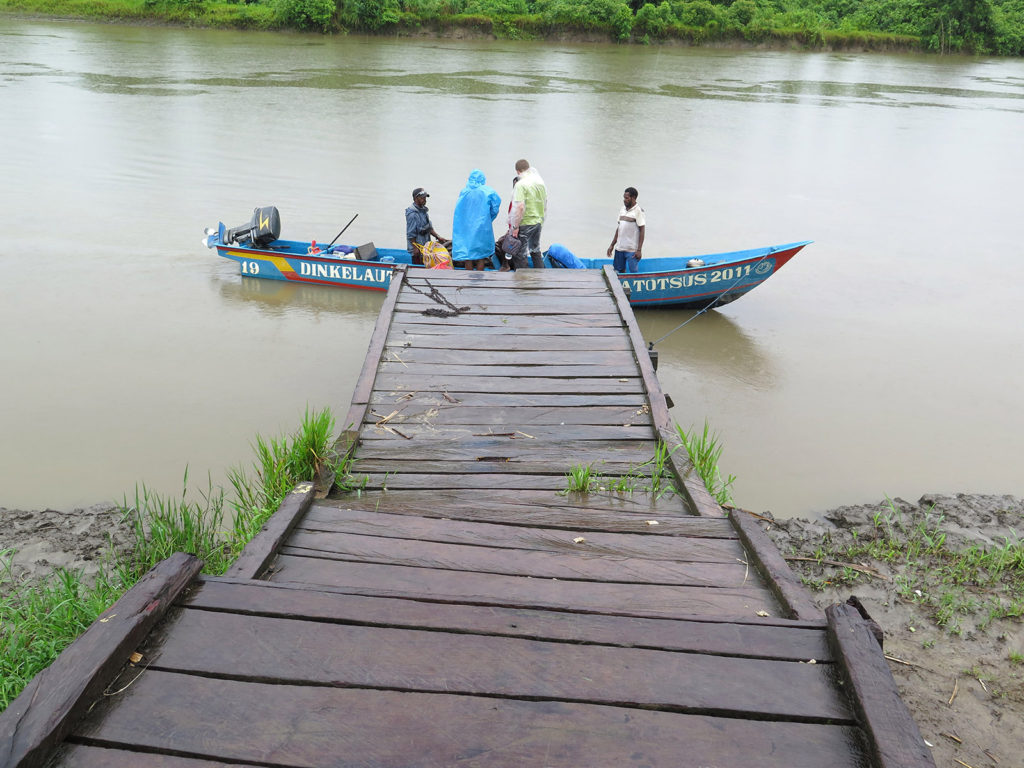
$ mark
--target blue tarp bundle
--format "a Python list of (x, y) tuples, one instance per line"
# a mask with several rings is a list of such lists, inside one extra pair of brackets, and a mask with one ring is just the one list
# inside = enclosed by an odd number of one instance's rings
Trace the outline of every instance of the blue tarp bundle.
[(455, 207), (453, 221), (453, 260), (489, 259), (493, 255), (495, 241), (492, 224), (498, 213), (501, 203), (500, 197), (495, 190), (486, 184), (486, 178), (480, 170), (474, 169), (469, 176), (467, 184), (461, 191)]
[(555, 243), (550, 245), (547, 253), (550, 258), (567, 268), (578, 269), (583, 269), (587, 266), (567, 248), (560, 244)]

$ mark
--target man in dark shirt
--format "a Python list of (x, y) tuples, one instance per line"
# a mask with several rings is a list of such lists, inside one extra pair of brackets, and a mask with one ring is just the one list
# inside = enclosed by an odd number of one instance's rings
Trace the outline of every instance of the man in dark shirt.
[(405, 210), (407, 248), (413, 264), (423, 264), (422, 256), (415, 244), (424, 245), (429, 242), (431, 237), (443, 242), (446, 240), (433, 229), (426, 204), (429, 194), (422, 188), (417, 188), (412, 191), (413, 204)]

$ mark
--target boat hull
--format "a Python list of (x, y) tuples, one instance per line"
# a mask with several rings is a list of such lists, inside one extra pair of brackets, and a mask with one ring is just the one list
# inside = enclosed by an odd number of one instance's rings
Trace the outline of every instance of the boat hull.
[(276, 253), (262, 249), (217, 245), (218, 254), (223, 257), (238, 262), (241, 276), (367, 290), (386, 291), (389, 286), (396, 264), (373, 261)]
[(806, 243), (781, 246), (780, 250), (760, 249), (757, 255), (729, 259), (702, 267), (618, 275), (627, 291), (631, 305), (647, 307), (669, 306), (677, 308), (699, 308), (718, 306), (734, 301), (764, 282), (789, 261)]
[[(618, 275), (631, 304), (638, 307), (665, 307), (699, 309), (722, 305), (735, 300), (752, 290), (773, 275), (810, 241), (777, 246), (695, 257), (705, 263), (701, 266), (687, 267), (688, 258), (654, 258), (641, 260), (641, 273)], [(264, 247), (246, 247), (221, 243), (217, 235), (210, 235), (205, 242), (221, 256), (237, 262), (241, 276), (374, 291), (387, 291), (396, 266), (409, 263), (408, 253), (395, 249), (380, 249), (377, 260), (370, 261), (308, 252), (309, 242), (279, 240)], [(587, 262), (589, 268), (600, 268), (612, 262), (608, 259), (592, 259)], [(408, 265), (417, 271), (427, 269), (416, 265)], [(548, 267), (558, 267), (547, 259)]]

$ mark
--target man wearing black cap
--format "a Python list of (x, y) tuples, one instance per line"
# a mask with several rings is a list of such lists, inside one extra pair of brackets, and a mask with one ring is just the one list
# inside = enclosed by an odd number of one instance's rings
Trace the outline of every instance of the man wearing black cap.
[(429, 242), (431, 237), (443, 242), (446, 240), (434, 230), (430, 220), (426, 204), (429, 194), (422, 188), (418, 187), (412, 191), (413, 204), (405, 210), (407, 229), (406, 228), (407, 248), (413, 264), (423, 264), (422, 256), (415, 244), (424, 245)]

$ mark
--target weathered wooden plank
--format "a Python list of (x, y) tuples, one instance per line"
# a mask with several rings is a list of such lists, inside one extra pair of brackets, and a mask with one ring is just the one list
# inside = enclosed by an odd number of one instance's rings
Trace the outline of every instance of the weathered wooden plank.
[[(489, 319), (492, 325), (484, 325), (480, 323), (455, 325), (449, 323), (435, 324), (424, 322), (396, 322), (392, 324), (389, 341), (396, 342), (411, 334), (420, 335), (450, 335), (457, 332), (470, 332), (475, 335), (519, 336), (540, 335), (551, 335), (557, 332), (568, 332), (564, 324), (539, 323), (543, 319), (518, 316), (501, 320), (491, 317), (471, 316), (473, 320)], [(625, 332), (622, 324), (616, 317), (606, 325), (597, 325), (590, 327), (572, 326), (571, 333), (578, 337), (603, 336), (623, 336)]]
[(527, 365), (496, 365), (485, 363), (479, 363), (471, 358), (463, 364), (420, 363), (399, 361), (383, 361), (379, 367), (379, 373), (418, 378), (426, 376), (481, 376), (511, 378), (524, 375), (543, 377), (571, 378), (602, 377), (626, 377), (635, 375), (636, 367), (634, 363), (595, 364), (581, 365), (559, 365), (554, 363)]
[[(385, 627), (373, 627), (185, 609), (169, 624), (172, 630), (143, 648), (152, 669), (254, 681), (318, 684), (327, 681), (336, 686), (613, 704), (622, 703), (671, 710), (852, 723), (853, 715), (834, 685), (826, 665), (598, 645), (585, 645), (520, 638)], [(258, 638), (258, 642), (239, 642), (239, 638)]]
[(430, 328), (425, 333), (429, 334), (439, 329), (477, 328), (514, 328), (523, 330), (536, 329), (550, 329), (547, 333), (556, 333), (569, 329), (606, 327), (620, 329), (624, 327), (618, 315), (585, 313), (577, 315), (543, 315), (463, 314), (452, 317), (440, 318), (415, 312), (404, 312), (393, 320), (396, 328), (404, 327), (423, 326)]
[(614, 308), (607, 291), (565, 289), (574, 295), (563, 295), (562, 290), (530, 291), (459, 290), (448, 287), (440, 289), (441, 302), (428, 297), (403, 293), (397, 310), (402, 313), (420, 313), (438, 306), (450, 311), (452, 306), (462, 313), (492, 313), (503, 314), (524, 314), (533, 315), (564, 314), (563, 309), (585, 314), (614, 314)]
[(638, 584), (684, 585), (730, 588), (743, 587), (749, 580), (748, 568), (741, 562), (721, 563), (660, 560), (592, 552), (583, 541), (573, 549), (565, 548), (558, 553), (518, 549), (482, 542), (471, 544), (412, 540), (344, 533), (297, 531), (281, 549), (281, 554), (349, 561), (498, 574)]
[(53, 750), (74, 727), (95, 697), (99, 696), (118, 670), (127, 663), (128, 656), (163, 616), (166, 610), (202, 567), (202, 561), (191, 555), (177, 553), (158, 564), (145, 575), (78, 638), (68, 646), (48, 668), (34, 677), (20, 694), (0, 715), (0, 745), (6, 745), (0, 753), (0, 765), (21, 768), (30, 768), (43, 765)]
[(490, 635), (634, 647), (782, 660), (828, 662), (832, 658), (825, 638), (825, 618), (816, 624), (757, 618), (740, 622), (705, 619), (698, 621), (659, 619), (428, 602), (337, 593), (284, 584), (240, 582), (214, 577), (204, 577), (199, 588), (191, 590), (178, 602), (184, 606), (237, 613), (386, 627), (429, 628)]
[[(457, 333), (450, 336), (431, 334), (406, 334), (402, 343), (421, 349), (437, 348), (439, 349), (552, 352), (590, 350), (605, 351), (630, 350), (629, 341), (623, 336), (594, 336), (575, 338), (570, 334), (558, 335), (527, 335), (507, 336), (492, 334), (483, 334)], [(401, 355), (400, 348), (393, 345), (390, 349), (397, 349)]]
[(618, 312), (624, 321), (632, 349), (636, 357), (654, 416), (655, 424), (660, 428), (669, 429), (672, 424), (665, 399), (661, 389), (642, 335), (618, 277), (611, 266), (605, 266), (602, 271), (611, 291), (612, 296)]
[(603, 271), (627, 330), (638, 364), (651, 411), (653, 424), (660, 439), (668, 450), (666, 467), (676, 478), (676, 486), (686, 497), (692, 510), (698, 515), (724, 517), (724, 512), (710, 494), (691, 463), (668, 412), (668, 405), (644, 343), (643, 337), (618, 278), (611, 267), (605, 267)]
[[(491, 303), (461, 301), (454, 295), (447, 298), (464, 314), (484, 313), (491, 314), (547, 315), (578, 314), (616, 314), (615, 308), (604, 298), (569, 297), (559, 300), (527, 297), (514, 293), (499, 295)], [(436, 302), (422, 304), (403, 295), (399, 299), (396, 311), (400, 313), (421, 313), (435, 307), (448, 309), (447, 305)]]
[(815, 604), (806, 589), (790, 568), (774, 544), (751, 516), (741, 510), (734, 510), (729, 517), (751, 557), (750, 562), (762, 575), (782, 605), (788, 608), (788, 617), (796, 619), (807, 619), (820, 617), (821, 611)]
[(373, 406), (392, 406), (405, 404), (454, 405), (489, 407), (505, 407), (532, 406), (565, 409), (580, 407), (621, 405), (642, 408), (646, 403), (646, 396), (638, 392), (599, 394), (508, 393), (500, 391), (458, 393), (458, 397), (445, 393), (419, 390), (390, 393), (384, 390), (377, 390), (372, 394), (370, 402)]
[[(151, 752), (142, 753), (129, 749), (122, 749), (98, 747), (81, 744), (68, 744), (63, 747), (59, 755), (52, 764), (54, 768), (139, 768), (143, 765), (147, 768), (228, 768), (227, 764), (219, 760), (198, 759)], [(232, 763), (230, 768), (258, 768), (257, 764), (243, 763)]]
[(538, 425), (599, 425), (650, 424), (650, 414), (646, 408), (633, 406), (604, 406), (569, 408), (559, 408), (548, 406), (498, 406), (486, 407), (447, 403), (437, 405), (410, 402), (389, 409), (371, 407), (365, 419), (365, 423), (375, 423), (387, 417), (387, 423), (423, 422), (441, 424), (493, 425), (497, 424)]
[(458, 347), (461, 336), (452, 340), (453, 348), (433, 348), (405, 347), (405, 340), (399, 345), (389, 345), (382, 356), (382, 362), (464, 365), (536, 366), (559, 365), (631, 365), (631, 375), (636, 376), (637, 368), (631, 351), (622, 349), (608, 350), (583, 347), (559, 351), (557, 355), (547, 351), (528, 351), (504, 349), (500, 337), (496, 337), (495, 349), (479, 349), (470, 353)]
[(342, 494), (337, 497), (320, 500), (317, 504), (384, 512), (549, 528), (581, 529), (661, 535), (696, 535), (715, 538), (738, 538), (736, 533), (727, 519), (704, 519), (688, 514), (683, 501), (676, 496), (654, 499), (649, 494), (575, 493), (563, 495), (550, 491), (506, 490), (495, 489), (483, 494), (476, 490), (439, 490), (431, 492), (396, 490)]
[[(393, 489), (419, 487), (435, 491), (446, 488), (469, 487), (488, 487), (487, 482), (494, 482), (493, 488), (541, 488), (563, 493), (571, 488), (573, 465), (558, 462), (563, 459), (546, 460), (525, 456), (509, 459), (498, 457), (485, 457), (474, 459), (448, 459), (441, 463), (428, 450), (422, 459), (367, 458), (359, 459), (348, 467), (345, 485), (351, 490), (358, 488), (366, 489), (368, 485)], [(624, 496), (655, 493), (665, 498), (674, 493), (663, 474), (657, 482), (653, 478), (656, 468), (650, 465), (631, 462), (602, 462), (591, 464), (590, 492), (597, 494), (615, 494)], [(528, 481), (529, 477), (557, 478), (538, 486)], [(509, 479), (519, 475), (523, 480)]]
[[(518, 303), (522, 301), (547, 302), (558, 302), (567, 297), (576, 298), (601, 299), (607, 303), (610, 295), (606, 287), (597, 283), (591, 285), (575, 287), (566, 284), (525, 288), (513, 286), (462, 285), (454, 283), (442, 284), (436, 281), (431, 281), (434, 287), (439, 289), (443, 295), (457, 305), (461, 303), (479, 303), (486, 304), (498, 301), (502, 303)], [(435, 303), (429, 296), (408, 291), (402, 296), (403, 301), (421, 304), (428, 306)]]
[(544, 377), (529, 377), (447, 376), (442, 373), (430, 376), (405, 377), (400, 374), (385, 373), (378, 376), (374, 386), (376, 391), (397, 393), (430, 390), (437, 392), (446, 392), (459, 399), (459, 393), (470, 392), (493, 392), (497, 390), (510, 393), (531, 394), (563, 393), (576, 395), (618, 393), (636, 394), (642, 392), (639, 378), (614, 377), (604, 378), (595, 377), (567, 379)]
[(875, 766), (879, 768), (936, 768), (931, 753), (909, 711), (901, 698), (881, 649), (866, 622), (854, 607), (847, 605), (832, 605), (826, 609), (829, 644), (855, 708), (858, 720), (866, 732)]
[[(361, 373), (356, 383), (351, 403), (356, 404), (362, 404), (368, 402), (369, 396), (374, 380), (379, 359), (385, 347), (392, 319), (394, 308), (398, 300), (406, 272), (404, 268), (397, 268), (394, 273), (388, 292), (379, 314), (371, 337)], [(355, 419), (354, 424), (361, 423), (362, 419)]]
[(724, 517), (724, 512), (707, 490), (703, 482), (697, 475), (676, 429), (669, 415), (667, 402), (658, 380), (641, 332), (618, 277), (611, 267), (605, 267), (603, 272), (617, 307), (625, 323), (647, 395), (653, 423), (659, 439), (667, 449), (666, 469), (674, 476), (676, 488), (687, 498), (690, 507), (697, 515)]
[[(504, 435), (498, 436), (431, 442), (428, 450), (421, 441), (409, 440), (400, 441), (368, 440), (359, 446), (356, 471), (361, 460), (426, 460), (438, 462), (453, 461), (477, 461), (540, 462), (549, 466), (562, 463), (568, 455), (575, 463), (592, 466), (595, 471), (603, 473), (605, 464), (628, 464), (639, 465), (651, 460), (653, 453), (653, 445), (640, 441), (557, 441), (545, 440), (542, 445), (530, 440), (511, 439)], [(493, 429), (496, 434), (510, 430)]]
[(544, 287), (555, 282), (581, 285), (596, 283), (601, 272), (595, 271), (564, 271), (557, 269), (538, 271), (530, 269), (516, 272), (503, 272), (495, 270), (480, 272), (455, 270), (426, 273), (414, 271), (413, 275), (415, 279), (431, 283), (441, 280), (446, 280), (456, 284), (499, 285), (503, 283), (520, 290), (535, 287)]
[[(593, 440), (644, 441), (650, 444), (650, 451), (653, 456), (654, 446), (653, 431), (649, 425), (573, 425), (569, 428), (559, 425), (532, 425), (529, 432), (506, 429), (500, 425), (494, 426), (451, 424), (424, 424), (408, 423), (401, 426), (399, 436), (389, 423), (378, 426), (371, 422), (365, 425), (359, 437), (363, 444), (375, 440), (414, 439), (418, 437), (429, 438), (431, 442), (437, 441), (484, 438), (493, 436), (504, 437), (510, 440), (524, 440), (539, 444), (553, 438), (560, 439), (570, 436), (576, 441), (586, 441)], [(572, 456), (566, 456), (563, 461), (575, 463)]]
[(363, 488), (404, 490), (419, 489), (433, 491), (449, 489), (478, 489), (489, 491), (500, 489), (515, 489), (559, 491), (566, 488), (567, 482), (564, 473), (552, 474), (516, 474), (510, 473), (470, 474), (406, 474), (374, 473), (358, 472), (356, 476)]
[[(658, 536), (594, 531), (584, 528), (569, 531), (561, 530), (421, 517), (314, 505), (296, 530), (315, 533), (328, 531), (413, 540), (512, 547), (521, 549), (560, 553), (585, 551), (589, 553), (625, 557), (696, 562), (745, 563), (747, 558), (738, 540), (709, 538), (698, 536)], [(574, 541), (582, 536), (584, 542)]]
[(530, 608), (571, 610), (640, 616), (684, 618), (702, 614), (724, 617), (755, 617), (760, 610), (779, 617), (780, 612), (771, 593), (761, 585), (751, 584), (741, 588), (716, 588), (685, 586), (639, 585), (535, 578), (338, 561), (281, 555), (269, 580), (337, 587), (358, 594)]
[(547, 290), (553, 287), (567, 287), (565, 288), (604, 286), (601, 280), (601, 271), (583, 271), (564, 272), (559, 270), (506, 272), (492, 271), (475, 273), (453, 271), (442, 274), (438, 272), (427, 276), (417, 272), (410, 273), (414, 285), (422, 290), (429, 290), (430, 286), (470, 287), (527, 292), (535, 290)]
[[(554, 475), (566, 478), (559, 490), (567, 486), (571, 465), (545, 460), (535, 460), (529, 457), (520, 457), (515, 461), (507, 459), (479, 460), (468, 459), (460, 461), (448, 460), (441, 466), (428, 450), (425, 457), (417, 460), (375, 459), (358, 459), (348, 472), (358, 481), (365, 474), (379, 475), (386, 474), (397, 477), (412, 474), (436, 474), (439, 469), (444, 469), (446, 475), (505, 474), (540, 475)], [(600, 478), (593, 476), (597, 488), (607, 490), (621, 478), (630, 485), (630, 492), (650, 492), (652, 475), (654, 470), (653, 466), (628, 462), (603, 462), (592, 467), (593, 472), (600, 474)]]
[(668, 466), (679, 481), (675, 484), (686, 497), (695, 513), (710, 517), (726, 517), (725, 511), (711, 494), (689, 458), (687, 450), (680, 437), (676, 427), (666, 428), (658, 426), (658, 415), (652, 411), (654, 425), (662, 442), (668, 450)]
[(259, 533), (247, 544), (234, 564), (224, 574), (231, 577), (256, 579), (268, 565), (283, 541), (287, 538), (298, 521), (308, 510), (313, 500), (315, 489), (312, 482), (304, 482), (297, 485), (285, 498), (279, 507), (266, 522)]
[(865, 764), (857, 728), (811, 723), (756, 721), (611, 706), (319, 687), (279, 686), (150, 671), (115, 701), (107, 702), (108, 717), (82, 730), (82, 735), (106, 745), (136, 744), (146, 749), (171, 751), (215, 759), (302, 768), (445, 766), (481, 764), (491, 768), (579, 768), (583, 766), (757, 766), (763, 768), (860, 768)]

